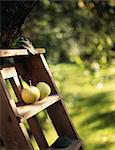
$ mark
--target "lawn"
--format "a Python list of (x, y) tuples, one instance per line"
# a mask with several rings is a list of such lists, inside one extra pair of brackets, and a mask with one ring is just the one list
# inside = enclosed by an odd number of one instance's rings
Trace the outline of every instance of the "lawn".
[[(102, 69), (101, 71), (97, 72), (92, 76), (88, 71), (89, 70), (80, 70), (80, 68), (74, 64), (59, 64), (55, 66), (51, 66), (56, 83), (59, 88), (60, 93), (63, 95), (65, 104), (72, 122), (84, 143), (85, 150), (115, 150), (115, 77), (115, 67), (113, 66), (112, 66), (107, 69)], [(51, 141), (56, 138), (57, 134), (53, 132), (53, 129), (49, 127), (49, 131), (47, 132), (47, 136), (49, 139), (49, 143), (53, 143)]]

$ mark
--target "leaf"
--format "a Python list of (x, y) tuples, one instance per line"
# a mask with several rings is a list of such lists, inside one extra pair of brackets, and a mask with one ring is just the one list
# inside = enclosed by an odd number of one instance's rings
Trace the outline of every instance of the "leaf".
[(30, 53), (35, 54), (36, 53), (35, 49), (32, 44), (29, 40), (23, 37), (19, 37), (13, 41), (12, 46), (14, 48), (23, 48), (27, 49)]

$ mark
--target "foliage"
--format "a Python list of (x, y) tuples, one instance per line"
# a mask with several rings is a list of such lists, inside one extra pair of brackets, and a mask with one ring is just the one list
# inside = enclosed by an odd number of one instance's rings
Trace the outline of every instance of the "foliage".
[(107, 63), (111, 63), (115, 57), (115, 49), (114, 45), (115, 39), (114, 40), (115, 26), (114, 28), (115, 14), (114, 16), (115, 7), (114, 0), (100, 1), (102, 0), (84, 0), (62, 1), (54, 1), (44, 0), (40, 2), (30, 14), (22, 28), (24, 35), (31, 40), (36, 47), (45, 47), (47, 50), (47, 57), (50, 63), (65, 62), (73, 62), (77, 64), (86, 62), (86, 65), (95, 62), (102, 66), (106, 65)]

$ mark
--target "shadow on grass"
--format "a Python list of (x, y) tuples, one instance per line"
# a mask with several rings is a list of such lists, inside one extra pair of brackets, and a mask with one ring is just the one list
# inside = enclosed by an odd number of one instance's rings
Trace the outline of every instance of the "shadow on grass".
[(107, 143), (102, 143), (95, 145), (93, 149), (98, 150), (108, 150), (112, 145), (112, 143), (106, 142)]
[[(71, 95), (69, 94), (64, 96), (64, 97), (66, 100), (68, 107), (70, 107), (70, 116), (75, 119), (76, 126), (78, 126), (80, 132), (81, 132), (82, 138), (85, 144), (87, 150), (107, 150), (111, 148), (109, 147), (112, 147), (114, 143), (113, 140), (112, 140), (108, 138), (105, 142), (104, 139), (109, 134), (110, 138), (112, 134), (113, 133), (108, 133), (110, 128), (111, 132), (114, 128), (115, 130), (115, 111), (114, 109), (110, 109), (115, 102), (114, 93), (113, 91), (105, 91), (107, 92), (102, 92), (94, 94), (90, 96), (80, 95)], [(78, 125), (77, 118), (78, 116), (79, 122), (80, 120), (79, 125)], [(85, 143), (85, 142), (88, 137), (89, 139), (89, 141)], [(104, 131), (108, 131), (107, 133)], [(101, 130), (101, 135), (100, 133)]]
[[(115, 111), (110, 111), (109, 107), (112, 106), (113, 102), (113, 97), (111, 97), (113, 93), (114, 92), (102, 92), (91, 96), (85, 97), (79, 97), (74, 95), (73, 98), (71, 95), (72, 107), (73, 111), (72, 112), (70, 115), (72, 116), (70, 117), (74, 117), (78, 115), (85, 115), (85, 112), (89, 112), (87, 113), (91, 114), (85, 117), (87, 118), (84, 117), (84, 119), (81, 123), (80, 126), (88, 126), (92, 124), (93, 123), (97, 122), (99, 123), (94, 125), (96, 126), (92, 126), (90, 127), (94, 130), (98, 129), (102, 129), (110, 127), (114, 127), (115, 125)], [(69, 94), (68, 96), (65, 96), (69, 98), (70, 98)], [(83, 108), (85, 111), (82, 111)], [(102, 111), (103, 110), (105, 111)]]
[(111, 111), (111, 112), (102, 113), (101, 115), (101, 113), (93, 114), (88, 118), (81, 123), (81, 126), (86, 126), (93, 123), (93, 122), (97, 122), (99, 120), (101, 121), (96, 125), (92, 127), (93, 131), (94, 129), (98, 130), (96, 129), (102, 129), (111, 127), (115, 127), (115, 111)]

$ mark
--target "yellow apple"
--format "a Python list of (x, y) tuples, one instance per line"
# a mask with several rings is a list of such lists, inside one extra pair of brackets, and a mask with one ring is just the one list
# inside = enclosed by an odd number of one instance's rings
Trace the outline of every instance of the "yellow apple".
[(23, 88), (22, 92), (21, 93), (22, 98), (24, 102), (28, 104), (36, 102), (40, 97), (40, 92), (38, 88), (34, 86), (30, 86), (30, 88)]
[(40, 83), (37, 83), (36, 87), (39, 89), (40, 93), (40, 99), (42, 99), (50, 95), (51, 91), (51, 89), (49, 85), (47, 83), (43, 82), (38, 82)]

